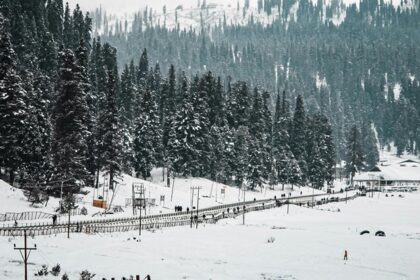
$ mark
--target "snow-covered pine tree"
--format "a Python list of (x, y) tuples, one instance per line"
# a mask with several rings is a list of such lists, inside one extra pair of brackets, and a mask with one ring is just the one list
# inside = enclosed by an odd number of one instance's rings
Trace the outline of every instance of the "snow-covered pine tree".
[(248, 86), (246, 82), (236, 82), (231, 89), (228, 89), (226, 107), (226, 116), (230, 127), (236, 129), (240, 126), (248, 126), (249, 119), (250, 109), (252, 105), (252, 97), (249, 91)]
[(90, 83), (89, 74), (89, 51), (86, 44), (82, 38), (75, 52), (76, 62), (80, 68), (81, 80), (81, 85), (85, 94), (88, 107), (87, 115), (85, 120), (86, 128), (87, 126), (86, 144), (88, 148), (86, 158), (86, 162), (85, 164), (90, 176), (87, 179), (86, 183), (92, 187), (94, 183), (95, 173), (97, 170), (97, 165), (96, 146), (97, 144), (95, 140), (96, 128), (96, 119), (95, 121), (96, 116), (95, 111), (90, 109), (92, 108), (94, 103), (94, 96), (92, 91), (92, 87)]
[(137, 82), (139, 85), (140, 86), (145, 86), (147, 79), (149, 68), (149, 61), (147, 51), (147, 49), (144, 49), (141, 56), (139, 63), (139, 65), (137, 75)]
[(6, 29), (6, 21), (0, 13), (0, 161), (9, 171), (9, 183), (13, 185), (15, 173), (24, 162), (27, 153), (26, 136), (31, 128), (31, 124), (28, 118), (30, 114), (29, 101), (27, 93), (23, 87), (23, 83), (17, 72), (16, 56), (11, 44), (10, 35)]
[[(181, 108), (176, 112), (171, 129), (168, 146), (170, 162), (175, 171), (186, 176), (203, 176), (209, 159), (208, 134), (208, 128), (209, 124), (208, 117), (208, 106), (205, 95), (207, 94), (197, 75), (193, 81), (189, 91), (185, 91), (186, 87), (184, 86), (183, 100), (181, 104)], [(182, 83), (187, 84), (185, 76)]]
[(323, 187), (325, 179), (324, 178), (325, 163), (321, 155), (319, 146), (325, 146), (320, 130), (320, 126), (316, 117), (312, 118), (308, 117), (307, 120), (308, 125), (307, 134), (307, 156), (306, 160), (308, 169), (307, 177), (313, 188), (317, 188), (319, 189)]
[[(176, 90), (177, 86), (176, 79), (175, 67), (171, 64), (169, 71), (168, 77), (166, 82), (164, 83), (160, 100), (160, 107), (161, 123), (163, 134), (162, 140), (163, 144), (163, 157), (167, 167), (170, 163), (169, 156), (169, 147), (170, 135), (172, 131), (172, 127), (177, 109), (181, 107), (181, 102), (179, 102), (180, 98), (182, 101), (184, 98), (185, 91), (177, 97)], [(188, 82), (186, 86), (188, 89)]]
[(58, 76), (57, 97), (54, 109), (54, 128), (53, 155), (55, 166), (57, 179), (65, 181), (66, 191), (73, 193), (78, 191), (80, 186), (86, 182), (86, 178), (88, 174), (86, 167), (86, 159), (88, 152), (86, 140), (88, 133), (86, 121), (88, 119), (89, 111), (84, 90), (81, 67), (76, 64), (75, 56), (71, 50), (65, 48), (60, 54), (60, 66)]
[(361, 144), (367, 169), (370, 169), (374, 167), (379, 161), (379, 155), (378, 146), (374, 131), (373, 132), (372, 125), (374, 125), (370, 122), (365, 122), (362, 124), (361, 133)]
[(157, 97), (155, 92), (151, 87), (141, 94), (142, 98), (140, 102), (139, 114), (135, 122), (134, 141), (134, 168), (138, 177), (141, 176), (145, 179), (150, 177), (152, 168), (158, 165), (159, 153), (161, 149), (162, 138), (161, 127), (159, 121), (159, 115), (157, 103)]
[(306, 116), (303, 98), (300, 94), (297, 98), (296, 103), (295, 114), (294, 112), (293, 120), (292, 131), (290, 139), (290, 146), (294, 156), (298, 163), (301, 170), (303, 174), (302, 181), (302, 185), (306, 180), (307, 171), (306, 154), (305, 148), (306, 146), (306, 131), (307, 127), (306, 120)]
[(211, 127), (210, 132), (209, 146), (210, 146), (209, 164), (208, 169), (209, 175), (212, 180), (217, 181), (225, 177), (227, 166), (227, 150), (226, 152), (227, 146), (226, 139), (228, 135), (227, 131), (228, 127), (219, 127), (215, 125)]
[(73, 21), (72, 19), (70, 7), (68, 2), (67, 1), (65, 8), (63, 23), (63, 41), (64, 47), (69, 49), (73, 47), (73, 40), (74, 36), (73, 27)]
[[(261, 187), (265, 180), (267, 180), (271, 170), (270, 161), (271, 157), (269, 146), (270, 148), (271, 130), (271, 117), (267, 116), (268, 107), (266, 105), (259, 90), (255, 87), (254, 91), (253, 104), (250, 115), (249, 126), (250, 135), (249, 150), (249, 167), (247, 180), (249, 183), (251, 188)], [(270, 125), (267, 125), (269, 121)]]
[(99, 134), (101, 135), (99, 147), (100, 154), (99, 165), (109, 176), (109, 185), (111, 189), (114, 185), (115, 177), (119, 176), (122, 170), (123, 141), (123, 137), (121, 131), (121, 124), (117, 102), (117, 79), (112, 68), (107, 70), (106, 95), (106, 102), (105, 109), (100, 113), (99, 122)]
[(334, 144), (333, 133), (332, 127), (328, 119), (325, 115), (321, 114), (317, 114), (314, 116), (315, 122), (318, 126), (317, 130), (320, 134), (317, 136), (318, 142), (318, 146), (320, 151), (320, 155), (323, 162), (323, 170), (322, 168), (323, 176), (323, 180), (327, 182), (330, 186), (333, 182), (335, 173), (336, 157), (337, 159), (336, 149)]
[(289, 129), (291, 121), (289, 108), (286, 99), (285, 92), (281, 101), (280, 95), (278, 95), (276, 103), (273, 127), (273, 139), (272, 146), (273, 152), (274, 167), (276, 174), (276, 182), (282, 184), (282, 188), (284, 191), (284, 185), (297, 182), (298, 181), (291, 178), (301, 178), (301, 174), (300, 169), (295, 166), (297, 164), (289, 145), (290, 141)]
[(349, 175), (351, 180), (351, 184), (353, 184), (353, 179), (355, 175), (358, 171), (362, 170), (363, 166), (363, 162), (364, 162), (362, 149), (360, 141), (360, 133), (357, 127), (353, 126), (350, 131), (348, 135), (347, 147), (346, 162), (346, 167), (345, 165), (346, 170)]
[(233, 157), (229, 159), (230, 168), (234, 177), (235, 177), (235, 182), (237, 186), (242, 188), (245, 181), (248, 176), (248, 171), (249, 153), (248, 153), (250, 137), (248, 127), (244, 126), (240, 126), (236, 131), (235, 135), (233, 151)]
[(26, 138), (29, 144), (27, 158), (26, 162), (23, 166), (25, 171), (20, 183), (22, 187), (31, 187), (38, 186), (41, 188), (45, 187), (51, 179), (53, 172), (53, 167), (51, 151), (52, 135), (51, 108), (51, 101), (54, 89), (53, 88), (50, 79), (41, 72), (43, 71), (37, 71), (34, 78), (29, 81), (33, 84), (30, 91), (30, 115), (28, 115), (28, 120), (30, 117), (32, 127)]
[(64, 14), (63, 7), (63, 0), (48, 0), (46, 8), (47, 12), (47, 24), (49, 31), (53, 36), (55, 42), (61, 43), (63, 38), (63, 12)]
[(195, 126), (195, 114), (192, 102), (192, 93), (188, 88), (188, 83), (184, 74), (184, 78), (182, 81), (182, 103), (174, 116), (170, 119), (171, 126), (168, 137), (167, 150), (168, 164), (171, 168), (173, 172), (179, 173), (187, 176), (192, 174), (190, 162), (194, 156), (193, 153), (198, 153), (193, 147), (192, 141), (195, 140), (194, 132)]

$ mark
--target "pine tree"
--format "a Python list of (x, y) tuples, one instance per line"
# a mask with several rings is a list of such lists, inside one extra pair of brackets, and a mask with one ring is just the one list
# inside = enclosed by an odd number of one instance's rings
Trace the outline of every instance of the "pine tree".
[(64, 16), (63, 25), (63, 43), (65, 48), (73, 48), (73, 40), (74, 36), (73, 31), (73, 20), (71, 14), (70, 8), (68, 3), (66, 3)]
[(229, 128), (225, 126), (225, 127), (212, 126), (210, 132), (210, 137), (209, 144), (210, 148), (209, 163), (209, 174), (211, 179), (217, 182), (221, 179), (225, 179), (226, 177), (228, 167), (227, 163), (227, 159), (229, 143)]
[(366, 161), (365, 164), (369, 170), (370, 169), (373, 168), (379, 161), (379, 154), (378, 147), (375, 135), (370, 122), (364, 122), (362, 126), (361, 133), (361, 144), (365, 161)]
[(300, 169), (297, 164), (289, 145), (290, 141), (289, 129), (291, 121), (290, 118), (290, 114), (286, 97), (284, 92), (282, 101), (278, 94), (275, 110), (273, 129), (273, 138), (272, 151), (276, 176), (276, 181), (281, 184), (284, 191), (284, 185), (290, 183), (294, 184), (298, 183), (302, 175)]
[(320, 151), (321, 147), (325, 146), (320, 129), (319, 116), (316, 116), (312, 118), (308, 118), (307, 143), (307, 162), (308, 170), (307, 177), (313, 188), (321, 189), (323, 187), (325, 179), (324, 178), (324, 174), (326, 165)]
[(54, 129), (53, 156), (58, 179), (63, 181), (66, 187), (67, 192), (73, 193), (78, 191), (79, 187), (84, 184), (87, 176), (86, 161), (88, 150), (86, 139), (88, 132), (86, 121), (88, 117), (88, 107), (84, 90), (81, 67), (76, 64), (75, 56), (71, 50), (65, 49), (60, 54), (60, 61), (59, 76), (57, 91), (57, 99), (55, 103), (54, 114)]
[(293, 121), (290, 146), (294, 156), (298, 162), (300, 168), (303, 174), (303, 178), (302, 184), (306, 181), (307, 168), (307, 164), (306, 160), (307, 156), (305, 151), (306, 143), (306, 115), (304, 107), (303, 98), (300, 94), (296, 101), (296, 106)]
[(240, 126), (248, 126), (250, 117), (250, 110), (252, 102), (252, 99), (246, 82), (238, 82), (233, 85), (231, 89), (229, 87), (227, 94), (226, 117), (230, 127), (236, 129)]
[(10, 35), (5, 28), (6, 23), (0, 13), (0, 160), (9, 171), (10, 175), (9, 181), (13, 186), (14, 180), (14, 174), (24, 162), (28, 147), (25, 139), (27, 134), (31, 128), (28, 117), (30, 115), (29, 100), (26, 92), (23, 87), (23, 83), (17, 72), (16, 56), (14, 51), (11, 46)]
[(140, 59), (137, 77), (137, 83), (140, 85), (146, 86), (145, 85), (149, 69), (149, 63), (147, 51), (148, 50), (144, 49)]
[(106, 102), (104, 111), (100, 113), (99, 122), (99, 133), (101, 137), (99, 145), (100, 156), (99, 161), (99, 165), (109, 176), (109, 187), (113, 188), (115, 181), (115, 177), (119, 176), (122, 170), (123, 140), (122, 138), (120, 118), (117, 103), (117, 79), (112, 68), (107, 70), (106, 93)]
[(237, 186), (242, 188), (245, 181), (248, 175), (248, 167), (249, 157), (248, 150), (250, 138), (248, 128), (244, 126), (240, 126), (236, 131), (235, 135), (233, 151), (232, 152), (233, 156), (229, 160), (230, 169), (232, 170), (232, 173), (235, 178), (235, 182)]
[(324, 180), (322, 167), (323, 161), (321, 157), (318, 145), (319, 144), (315, 141), (314, 140), (311, 146), (311, 156), (309, 157), (308, 168), (308, 178), (312, 185), (312, 187), (320, 189), (324, 186)]
[(249, 127), (250, 134), (249, 159), (248, 181), (252, 189), (256, 188), (257, 186), (261, 187), (264, 181), (268, 179), (271, 168), (271, 153), (270, 149), (271, 139), (271, 117), (267, 107), (266, 101), (264, 101), (258, 89), (254, 89), (254, 98), (252, 109), (250, 114)]
[(87, 184), (92, 186), (94, 181), (95, 173), (98, 167), (97, 165), (96, 146), (97, 145), (95, 137), (96, 131), (96, 119), (95, 121), (96, 116), (95, 111), (90, 108), (93, 108), (94, 98), (88, 72), (89, 70), (89, 52), (83, 39), (79, 41), (79, 45), (75, 53), (76, 61), (80, 68), (81, 80), (81, 85), (85, 94), (86, 98), (86, 102), (88, 106), (88, 114), (85, 120), (85, 122), (87, 129), (86, 140), (86, 144), (88, 148), (87, 153), (86, 163), (85, 164), (90, 175), (88, 179)]
[[(160, 102), (161, 102), (160, 110), (163, 135), (162, 142), (163, 140), (163, 156), (168, 163), (169, 146), (168, 148), (170, 136), (175, 116), (179, 103), (177, 99), (176, 92), (176, 81), (175, 66), (171, 65), (168, 76), (168, 81), (164, 85)], [(185, 93), (188, 89), (184, 89), (178, 98), (183, 98)], [(188, 86), (185, 82), (184, 88)]]
[(360, 133), (357, 127), (353, 126), (350, 131), (348, 137), (347, 145), (346, 164), (346, 170), (349, 175), (351, 180), (351, 184), (353, 184), (353, 179), (356, 173), (356, 172), (360, 171), (363, 167), (363, 160), (364, 162), (363, 155), (360, 140)]
[[(200, 176), (204, 175), (206, 166), (208, 166), (210, 148), (208, 146), (208, 128), (209, 124), (208, 117), (208, 106), (205, 97), (206, 93), (198, 77), (196, 77), (193, 82), (189, 91), (186, 91), (186, 86), (183, 86), (184, 89), (181, 107), (176, 113), (172, 123), (168, 146), (170, 162), (175, 171), (186, 176)], [(185, 76), (182, 83), (187, 84)]]
[(333, 134), (333, 130), (331, 125), (328, 119), (325, 115), (321, 114), (317, 114), (313, 117), (319, 121), (315, 122), (318, 126), (319, 135), (317, 136), (319, 149), (320, 149), (320, 155), (323, 162), (323, 166), (322, 170), (323, 174), (323, 180), (327, 182), (330, 186), (332, 184), (334, 179), (336, 159), (337, 157), (336, 152), (336, 148), (334, 144)]
[(192, 90), (189, 92), (186, 79), (185, 77), (182, 82), (183, 84), (182, 99), (183, 101), (181, 107), (173, 117), (171, 121), (171, 126), (168, 138), (167, 151), (169, 164), (174, 172), (182, 174), (186, 176), (192, 175), (193, 171), (193, 167), (190, 165), (194, 165), (198, 162), (192, 162), (194, 158), (198, 157), (198, 152), (195, 148), (195, 140), (196, 140), (194, 131), (195, 129), (195, 114), (192, 102), (193, 96)]
[(142, 95), (141, 106), (139, 109), (140, 113), (135, 124), (134, 155), (135, 161), (134, 168), (138, 176), (142, 176), (145, 179), (150, 177), (152, 168), (158, 165), (159, 153), (161, 149), (160, 145), (162, 144), (160, 126), (158, 114), (158, 109), (155, 92), (149, 89)]
[(46, 10), (47, 8), (47, 16), (48, 28), (51, 34), (52, 34), (55, 41), (61, 43), (63, 39), (63, 12), (64, 14), (63, 7), (63, 0), (48, 0)]
[(41, 48), (40, 49), (38, 57), (40, 69), (47, 75), (52, 78), (56, 75), (58, 65), (58, 61), (57, 56), (58, 50), (55, 42), (51, 33), (47, 32), (42, 36), (41, 43), (43, 47)]
[(22, 178), (20, 183), (22, 187), (31, 187), (38, 186), (43, 189), (45, 188), (52, 176), (53, 172), (53, 167), (51, 151), (52, 137), (51, 106), (51, 98), (54, 90), (51, 82), (49, 78), (38, 71), (32, 82), (33, 82), (33, 87), (30, 92), (30, 115), (28, 115), (32, 127), (26, 138), (30, 146), (28, 151), (26, 163), (22, 165), (25, 171), (24, 177)]

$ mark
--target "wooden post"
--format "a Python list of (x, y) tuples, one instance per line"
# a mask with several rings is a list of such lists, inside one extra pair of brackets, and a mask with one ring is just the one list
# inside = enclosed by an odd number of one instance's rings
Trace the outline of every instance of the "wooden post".
[(71, 212), (71, 208), (69, 205), (68, 214), (68, 236), (67, 236), (69, 240), (70, 236), (70, 226)]
[(197, 203), (197, 218), (196, 225), (196, 229), (198, 229), (199, 213), (199, 202), (200, 192), (200, 188), (198, 188)]

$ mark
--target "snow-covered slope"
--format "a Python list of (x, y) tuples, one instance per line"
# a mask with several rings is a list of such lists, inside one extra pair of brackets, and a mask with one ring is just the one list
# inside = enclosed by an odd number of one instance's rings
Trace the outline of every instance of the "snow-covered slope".
[(26, 210), (28, 207), (26, 201), (26, 199), (21, 190), (14, 188), (2, 180), (0, 180), (0, 213), (13, 212), (17, 211)]

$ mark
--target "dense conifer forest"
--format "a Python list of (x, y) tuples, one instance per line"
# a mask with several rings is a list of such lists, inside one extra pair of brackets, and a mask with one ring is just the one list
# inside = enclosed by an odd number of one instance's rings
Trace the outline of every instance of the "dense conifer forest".
[[(135, 174), (139, 178), (149, 178), (154, 167), (162, 167), (172, 176), (206, 177), (219, 182), (255, 189), (265, 184), (311, 185), (318, 188), (333, 182), (335, 165), (343, 159), (347, 160), (347, 170), (351, 176), (355, 170), (367, 169), (378, 162), (377, 136), (382, 147), (395, 142), (399, 152), (418, 153), (419, 123), (419, 63), (418, 2), (411, 8), (402, 9), (380, 3), (369, 5), (362, 1), (359, 10), (352, 6), (346, 8), (347, 17), (341, 25), (335, 26), (330, 22), (335, 6), (315, 6), (305, 0), (300, 0), (296, 21), (286, 20), (289, 2), (282, 1), (281, 17), (270, 25), (264, 26), (251, 22), (245, 26), (232, 26), (224, 22), (212, 29), (192, 30), (169, 29), (155, 25), (140, 14), (136, 16), (131, 31), (120, 29), (97, 37), (92, 29), (101, 25), (104, 17), (82, 12), (79, 7), (72, 10), (60, 0), (1, 0), (0, 9), (0, 172), (9, 182), (39, 193), (59, 194), (60, 185), (64, 184), (66, 192), (76, 193), (84, 186), (95, 186), (100, 172), (108, 173), (110, 186), (121, 173)], [(277, 5), (277, 1), (265, 1), (260, 7), (269, 13)], [(394, 94), (395, 85), (402, 87), (398, 99)]]
[[(271, 97), (274, 103), (277, 89), (286, 90), (292, 99), (302, 94), (309, 113), (320, 111), (331, 119), (338, 159), (346, 160), (346, 134), (355, 123), (359, 130), (364, 130), (363, 138), (371, 137), (376, 133), (381, 147), (386, 149), (391, 142), (397, 145), (399, 155), (406, 151), (417, 154), (420, 147), (415, 144), (419, 139), (419, 113), (420, 41), (419, 31), (420, 25), (420, 0), (402, 2), (397, 6), (381, 1), (362, 0), (359, 5), (343, 6), (340, 1), (333, 1), (328, 5), (321, 1), (299, 0), (267, 0), (259, 2), (258, 12), (267, 14), (278, 13), (279, 17), (270, 24), (263, 25), (253, 20), (253, 15), (249, 16), (247, 1), (238, 1), (238, 7), (249, 21), (246, 25), (231, 25), (226, 17), (214, 25), (203, 23), (198, 29), (167, 29), (162, 22), (156, 22), (154, 14), (160, 12), (150, 9), (136, 15), (130, 27), (130, 23), (108, 19), (102, 10), (95, 11), (95, 27), (104, 33), (103, 39), (117, 48), (120, 65), (129, 64), (131, 59), (138, 60), (142, 50), (147, 47), (150, 60), (159, 62), (163, 70), (173, 64), (177, 68), (188, 70), (188, 74), (210, 70), (224, 77), (230, 77), (263, 87), (272, 92)], [(202, 18), (212, 10), (201, 1)], [(378, 156), (370, 155), (370, 165), (374, 164)], [(371, 151), (372, 146), (363, 148)]]

